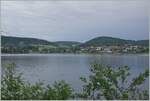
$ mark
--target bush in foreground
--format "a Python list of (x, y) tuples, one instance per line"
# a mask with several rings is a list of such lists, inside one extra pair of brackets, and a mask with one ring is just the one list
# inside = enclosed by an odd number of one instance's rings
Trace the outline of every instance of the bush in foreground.
[(126, 66), (118, 68), (113, 68), (109, 66), (105, 66), (100, 64), (94, 63), (95, 64), (92, 64), (90, 71), (93, 73), (87, 78), (81, 77), (80, 79), (85, 83), (83, 86), (83, 91), (80, 93), (73, 94), (73, 91), (71, 87), (64, 81), (56, 82), (51, 86), (49, 85), (45, 86), (40, 82), (31, 85), (30, 83), (23, 80), (20, 73), (17, 75), (15, 71), (15, 64), (10, 64), (4, 68), (3, 67), (3, 72), (1, 84), (1, 99), (4, 100), (60, 100), (73, 99), (73, 96), (74, 97), (78, 99), (94, 99), (92, 100), (98, 99), (117, 100), (130, 100), (130, 99), (134, 100), (138, 99), (139, 100), (147, 100), (149, 99), (149, 95), (148, 90), (142, 90), (140, 87), (148, 77), (149, 75), (149, 71), (147, 70), (143, 73), (142, 73), (131, 81), (127, 78), (129, 78), (129, 68)]
[(109, 66), (105, 66), (100, 64), (93, 63), (95, 64), (92, 64), (91, 69), (92, 75), (90, 75), (88, 79), (87, 79), (83, 77), (79, 78), (86, 84), (83, 87), (83, 92), (77, 95), (81, 98), (86, 99), (99, 99), (116, 100), (114, 99), (121, 100), (130, 100), (128, 99), (137, 100), (145, 100), (149, 99), (149, 97), (148, 90), (142, 90), (140, 87), (144, 82), (149, 75), (149, 70), (147, 70), (143, 73), (142, 73), (138, 76), (130, 81), (129, 78), (130, 73), (129, 72), (129, 68), (126, 66), (118, 68), (116, 68), (116, 69)]
[(41, 82), (35, 83), (37, 84), (32, 85), (29, 83), (25, 81), (21, 78), (21, 74), (17, 75), (15, 71), (15, 64), (10, 64), (4, 68), (4, 72), (2, 76), (1, 87), (1, 99), (4, 100), (25, 100), (30, 99), (35, 100), (61, 100), (68, 99), (72, 97), (72, 90), (70, 86), (64, 81), (56, 82), (52, 85), (54, 86), (47, 85), (46, 88)]

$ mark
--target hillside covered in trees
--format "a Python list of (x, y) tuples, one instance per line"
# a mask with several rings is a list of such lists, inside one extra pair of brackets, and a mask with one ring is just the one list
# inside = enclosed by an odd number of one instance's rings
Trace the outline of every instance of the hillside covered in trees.
[(118, 38), (108, 37), (107, 37), (103, 36), (105, 37), (97, 37), (82, 44), (80, 45), (84, 47), (95, 46), (116, 46), (131, 45), (137, 45), (148, 46), (149, 44), (149, 40), (137, 40), (139, 41), (131, 40), (127, 40)]
[(88, 41), (84, 42), (84, 43), (72, 41), (61, 41), (51, 42), (46, 40), (33, 38), (14, 37), (10, 36), (1, 36), (1, 39), (2, 53), (98, 53), (115, 52), (123, 53), (121, 52), (132, 53), (139, 53), (148, 52), (149, 50), (149, 40), (137, 40), (139, 41), (132, 40), (128, 40), (117, 38), (102, 36), (104, 37), (97, 37)]

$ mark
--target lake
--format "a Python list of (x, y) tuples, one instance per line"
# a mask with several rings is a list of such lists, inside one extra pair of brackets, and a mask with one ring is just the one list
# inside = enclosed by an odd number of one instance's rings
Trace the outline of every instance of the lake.
[[(121, 55), (107, 55), (105, 54), (101, 55), (97, 55), (77, 54), (16, 54), (5, 54), (7, 55), (2, 55), (1, 57), (2, 69), (5, 65), (6, 64), (11, 63), (15, 63), (17, 72), (19, 72), (23, 73), (23, 78), (28, 81), (32, 83), (34, 83), (40, 80), (41, 81), (42, 81), (46, 84), (51, 84), (55, 82), (53, 81), (64, 80), (72, 86), (76, 91), (80, 91), (81, 90), (82, 82), (78, 79), (82, 76), (86, 76), (86, 77), (90, 75), (89, 69), (91, 63), (96, 61), (97, 62), (105, 65), (109, 65), (115, 67), (113, 68), (126, 65), (130, 67), (130, 72), (132, 77), (134, 77), (139, 74), (143, 72), (145, 69), (149, 68), (149, 56), (147, 55)], [(148, 88), (148, 79), (147, 81), (144, 85), (144, 87)]]

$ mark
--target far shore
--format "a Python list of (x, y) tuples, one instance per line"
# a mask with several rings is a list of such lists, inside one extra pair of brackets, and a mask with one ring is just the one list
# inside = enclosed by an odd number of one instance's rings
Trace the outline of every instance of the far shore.
[(1, 53), (1, 56), (41, 56), (54, 55), (117, 55), (115, 56), (122, 55), (138, 55), (145, 56), (149, 56), (149, 53), (99, 53), (101, 54), (95, 53)]

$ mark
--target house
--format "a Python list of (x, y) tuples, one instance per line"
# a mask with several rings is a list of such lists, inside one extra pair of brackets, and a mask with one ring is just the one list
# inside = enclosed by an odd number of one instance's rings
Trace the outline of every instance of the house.
[(96, 47), (97, 52), (98, 51), (102, 51), (103, 49), (103, 47)]
[(108, 53), (112, 53), (112, 51), (110, 47), (105, 47), (103, 51), (104, 52)]

